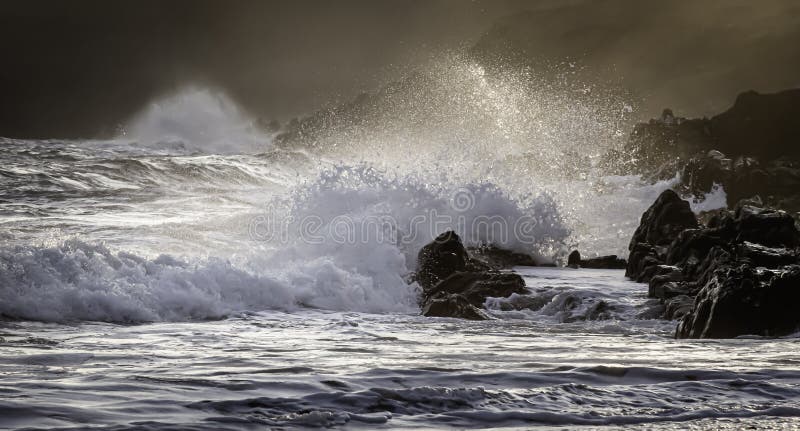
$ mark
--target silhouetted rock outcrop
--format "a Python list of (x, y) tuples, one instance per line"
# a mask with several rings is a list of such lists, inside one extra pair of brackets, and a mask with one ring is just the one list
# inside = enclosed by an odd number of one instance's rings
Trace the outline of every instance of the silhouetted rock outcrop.
[(581, 255), (579, 251), (578, 250), (574, 250), (569, 254), (567, 264), (568, 267), (577, 268), (580, 266), (581, 260)]
[(465, 271), (468, 259), (467, 252), (463, 245), (459, 236), (454, 231), (449, 231), (439, 235), (430, 243), (424, 246), (418, 254), (418, 264), (416, 280), (424, 290), (429, 289), (445, 278), (454, 273), (460, 271)]
[(487, 319), (486, 314), (480, 309), (488, 297), (507, 297), (515, 293), (519, 294), (527, 292), (524, 281), (518, 274), (498, 271), (502, 268), (522, 264), (534, 263), (531, 257), (495, 247), (484, 247), (476, 249), (482, 253), (475, 257), (470, 256), (457, 234), (451, 230), (440, 235), (433, 241), (422, 248), (418, 255), (416, 279), (423, 289), (420, 300), (423, 316), (454, 317), (475, 320)]
[(687, 201), (682, 200), (673, 190), (665, 190), (642, 216), (640, 224), (634, 233), (629, 246), (630, 253), (626, 269), (626, 276), (641, 282), (647, 282), (654, 275), (654, 267), (665, 262), (667, 248), (680, 233), (687, 229), (698, 228), (698, 223)]
[(534, 258), (527, 254), (516, 252), (491, 245), (467, 248), (471, 260), (477, 263), (481, 263), (493, 269), (505, 269), (517, 266), (536, 266), (538, 265)]
[(678, 338), (723, 338), (744, 335), (783, 336), (800, 328), (800, 315), (791, 308), (800, 298), (800, 234), (793, 218), (783, 211), (758, 207), (754, 201), (742, 201), (731, 211), (720, 211), (709, 219), (706, 226), (698, 225), (686, 202), (671, 191), (665, 191), (645, 213), (631, 243), (631, 254), (627, 275), (637, 280), (649, 282), (648, 294), (661, 302), (662, 317), (681, 320), (675, 333)]

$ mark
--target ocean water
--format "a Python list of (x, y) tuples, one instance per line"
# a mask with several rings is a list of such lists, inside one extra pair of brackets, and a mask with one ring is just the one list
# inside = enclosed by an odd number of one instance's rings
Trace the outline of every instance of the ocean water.
[[(304, 130), (297, 142), (279, 144), (225, 97), (203, 89), (190, 89), (149, 106), (112, 141), (0, 140), (0, 429), (284, 429), (288, 428), (433, 429), (447, 428), (568, 429), (796, 429), (800, 424), (800, 356), (797, 336), (774, 339), (673, 340), (674, 322), (648, 318), (647, 287), (624, 279), (623, 271), (517, 267), (531, 293), (486, 301), (491, 320), (479, 322), (419, 317), (418, 287), (409, 281), (419, 248), (445, 229), (456, 229), (469, 246), (490, 242), (534, 255), (539, 261), (560, 263), (574, 246), (586, 255), (627, 254), (627, 243), (645, 208), (676, 179), (650, 184), (635, 176), (609, 176), (598, 167), (599, 153), (618, 142), (629, 105), (605, 93), (539, 86), (527, 74), (490, 77), (477, 65), (451, 61), (387, 93), (356, 112), (329, 112), (319, 128)], [(696, 212), (725, 205), (724, 189), (692, 204)]]

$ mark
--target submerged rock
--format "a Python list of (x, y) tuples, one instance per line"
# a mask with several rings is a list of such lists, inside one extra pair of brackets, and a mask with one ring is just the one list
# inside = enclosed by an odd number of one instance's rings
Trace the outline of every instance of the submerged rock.
[(680, 198), (677, 193), (668, 188), (661, 194), (642, 216), (639, 227), (635, 231), (630, 243), (629, 249), (633, 248), (636, 243), (645, 243), (655, 246), (667, 246), (684, 230), (698, 227), (698, 222), (687, 201)]
[(586, 259), (582, 259), (579, 250), (574, 250), (568, 257), (567, 266), (571, 268), (607, 269), (625, 269), (627, 265), (627, 261), (619, 258), (615, 255), (602, 256)]
[(500, 271), (496, 269), (526, 261), (524, 255), (494, 247), (481, 247), (482, 253), (477, 258), (470, 255), (455, 232), (449, 231), (440, 235), (432, 242), (423, 247), (418, 254), (418, 270), (416, 278), (423, 290), (420, 299), (423, 316), (452, 317), (479, 320), (488, 318), (486, 314), (479, 309), (489, 297), (507, 297), (513, 294), (527, 293), (524, 281), (518, 274)]
[(520, 294), (526, 292), (524, 280), (518, 274), (505, 272), (479, 271), (481, 272), (456, 272), (424, 293), (423, 299), (424, 303), (430, 298), (445, 294), (459, 294), (468, 300), (472, 305), (480, 307), (488, 297), (507, 297), (515, 293)]
[(446, 294), (433, 297), (426, 301), (422, 308), (422, 315), (430, 317), (450, 317), (461, 318), (471, 320), (487, 320), (488, 316), (482, 311), (470, 303), (464, 296), (457, 294)]

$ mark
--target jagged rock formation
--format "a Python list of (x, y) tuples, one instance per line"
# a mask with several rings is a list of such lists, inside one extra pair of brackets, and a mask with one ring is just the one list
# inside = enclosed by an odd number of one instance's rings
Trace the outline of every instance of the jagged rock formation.
[(698, 228), (698, 223), (687, 202), (683, 200), (672, 190), (665, 190), (642, 216), (640, 224), (634, 233), (629, 246), (630, 253), (626, 269), (626, 276), (641, 282), (646, 282), (660, 271), (659, 267), (666, 259), (667, 248), (680, 233), (687, 229)]
[[(515, 293), (527, 293), (524, 281), (518, 274), (498, 271), (504, 266), (515, 265), (519, 262), (532, 263), (532, 258), (493, 247), (483, 248), (482, 260), (471, 257), (463, 245), (459, 236), (452, 230), (439, 235), (436, 239), (422, 248), (418, 255), (418, 270), (415, 278), (423, 289), (420, 300), (423, 316), (454, 317), (475, 320), (482, 320), (488, 318), (480, 308), (488, 297), (507, 297)], [(485, 256), (492, 256), (491, 260)]]
[(697, 155), (689, 159), (682, 169), (682, 187), (685, 192), (701, 198), (712, 189), (715, 184), (721, 185), (725, 191), (729, 202), (737, 202), (742, 199), (757, 197), (765, 204), (795, 212), (800, 211), (800, 198), (797, 192), (800, 188), (800, 161), (784, 157), (762, 163), (754, 157), (740, 156), (734, 159), (728, 158), (719, 151), (712, 150), (705, 154)]
[(672, 190), (666, 190), (645, 213), (630, 245), (631, 253), (626, 275), (638, 281), (649, 283), (649, 296), (659, 299), (664, 306), (663, 318), (680, 319), (675, 335), (680, 338), (723, 338), (744, 335), (784, 335), (800, 329), (800, 316), (790, 308), (800, 297), (800, 234), (793, 218), (785, 212), (754, 206), (752, 201), (741, 201), (733, 211), (722, 210), (711, 218), (705, 226), (699, 225), (685, 203)]

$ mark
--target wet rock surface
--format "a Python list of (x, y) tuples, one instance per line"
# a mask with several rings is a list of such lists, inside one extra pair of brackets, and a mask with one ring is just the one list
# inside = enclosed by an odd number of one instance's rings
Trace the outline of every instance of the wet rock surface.
[(418, 254), (418, 258), (416, 279), (422, 288), (420, 300), (423, 315), (434, 317), (451, 317), (475, 320), (483, 320), (489, 318), (481, 309), (488, 297), (507, 297), (515, 293), (520, 294), (527, 292), (524, 281), (518, 274), (500, 271), (499, 269), (535, 262), (529, 256), (494, 247), (477, 248), (474, 255), (467, 251), (456, 232), (449, 231), (440, 235), (432, 242), (423, 247)]
[(777, 336), (790, 334), (796, 331), (800, 325), (800, 317), (793, 306), (800, 298), (800, 265), (791, 265), (773, 270), (755, 267), (745, 263), (738, 266), (727, 266), (719, 268), (696, 296), (692, 310), (683, 316), (676, 330), (676, 338), (728, 338), (743, 335)]
[(507, 269), (516, 266), (539, 266), (534, 258), (528, 254), (520, 253), (494, 246), (489, 245), (480, 247), (470, 247), (467, 249), (470, 259), (474, 262), (482, 264), (491, 269)]
[(679, 202), (680, 198), (672, 190), (666, 190), (645, 213), (630, 245), (631, 253), (626, 273), (629, 278), (648, 283), (648, 295), (660, 301), (664, 318), (680, 320), (676, 332), (677, 338), (727, 338), (745, 335), (776, 336), (789, 334), (800, 329), (800, 315), (792, 310), (800, 297), (800, 234), (793, 218), (783, 211), (759, 207), (751, 200), (739, 202), (733, 211), (722, 210), (709, 219), (705, 226), (688, 219), (686, 211), (689, 207)]
[(627, 265), (627, 260), (619, 258), (615, 255), (609, 255), (607, 256), (603, 256), (581, 260), (579, 266), (583, 268), (600, 269), (625, 269)]
[(665, 263), (668, 248), (677, 237), (687, 229), (696, 229), (699, 225), (695, 216), (690, 207), (688, 202), (682, 199), (672, 190), (665, 190), (642, 216), (639, 226), (634, 233), (629, 246), (630, 253), (626, 268), (626, 276), (641, 282), (647, 282), (656, 272), (654, 266)]
[(584, 259), (581, 256), (579, 250), (575, 250), (568, 255), (567, 266), (571, 268), (608, 269), (625, 269), (627, 265), (627, 261), (624, 259), (618, 258), (617, 255), (610, 255)]

